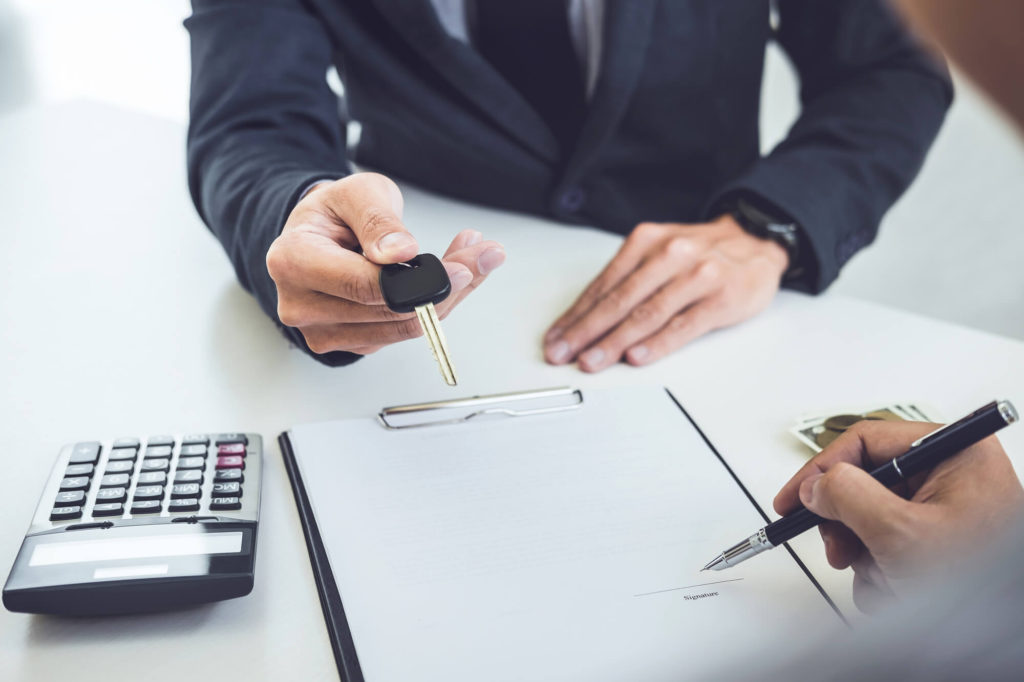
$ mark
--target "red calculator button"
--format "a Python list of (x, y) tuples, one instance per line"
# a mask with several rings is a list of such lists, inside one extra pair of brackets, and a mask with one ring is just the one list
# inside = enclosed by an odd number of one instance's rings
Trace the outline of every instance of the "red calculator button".
[(244, 458), (241, 456), (226, 456), (222, 457), (218, 457), (216, 467), (218, 469), (240, 469), (244, 468)]
[(235, 455), (244, 457), (246, 453), (246, 446), (241, 443), (233, 443), (229, 444), (218, 445), (217, 452), (218, 456), (231, 456)]

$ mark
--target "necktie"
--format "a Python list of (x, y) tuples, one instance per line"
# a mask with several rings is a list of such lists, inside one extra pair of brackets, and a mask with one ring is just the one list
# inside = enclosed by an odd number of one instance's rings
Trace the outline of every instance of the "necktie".
[(572, 148), (583, 120), (586, 107), (583, 72), (573, 46), (569, 29), (567, 3), (563, 0), (477, 0), (475, 7), (476, 44), (479, 52), (516, 88), (547, 123), (566, 151)]

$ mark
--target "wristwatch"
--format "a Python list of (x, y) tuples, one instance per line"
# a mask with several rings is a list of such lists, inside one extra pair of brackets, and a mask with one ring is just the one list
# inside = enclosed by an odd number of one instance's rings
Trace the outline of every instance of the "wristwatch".
[(788, 253), (789, 265), (783, 276), (784, 281), (803, 274), (803, 267), (799, 259), (802, 253), (801, 244), (801, 233), (798, 225), (790, 219), (772, 213), (742, 197), (735, 197), (724, 204), (725, 211), (732, 215), (743, 229), (754, 236), (772, 241), (780, 245)]

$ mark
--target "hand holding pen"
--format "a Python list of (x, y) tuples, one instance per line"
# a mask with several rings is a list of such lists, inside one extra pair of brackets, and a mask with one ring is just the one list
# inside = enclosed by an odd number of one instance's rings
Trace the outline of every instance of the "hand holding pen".
[[(828, 560), (834, 568), (852, 567), (854, 571), (854, 600), (862, 610), (871, 610), (880, 597), (891, 595), (899, 579), (910, 578), (969, 559), (972, 552), (998, 540), (1000, 534), (1015, 522), (1024, 519), (1024, 489), (1000, 443), (993, 437), (983, 437), (996, 431), (1003, 416), (1013, 416), (1012, 412), (999, 413), (998, 404), (989, 407), (980, 432), (977, 417), (967, 433), (953, 439), (955, 457), (943, 453), (942, 439), (950, 443), (951, 428), (936, 432), (936, 425), (923, 423), (859, 422), (799, 470), (775, 497), (775, 510), (790, 520), (801, 506), (826, 520), (820, 526)], [(944, 455), (919, 473), (906, 472), (906, 481), (896, 478), (891, 489), (868, 473), (932, 441), (928, 448), (918, 450), (928, 456)], [(1002, 426), (1014, 419), (1003, 419)]]

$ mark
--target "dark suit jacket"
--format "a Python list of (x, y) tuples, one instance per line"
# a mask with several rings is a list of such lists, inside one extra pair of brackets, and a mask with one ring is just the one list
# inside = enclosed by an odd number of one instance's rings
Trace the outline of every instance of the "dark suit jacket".
[[(913, 45), (880, 0), (778, 0), (779, 29), (772, 31), (768, 0), (607, 0), (601, 72), (577, 146), (563, 150), (538, 114), (470, 47), (446, 35), (429, 0), (193, 0), (194, 15), (185, 22), (192, 40), (191, 120), (188, 141), (189, 186), (198, 212), (224, 245), (242, 283), (276, 321), (277, 292), (265, 266), (265, 255), (304, 188), (315, 179), (347, 175), (344, 115), (363, 123), (357, 162), (453, 197), (570, 222), (595, 225), (624, 235), (641, 221), (691, 222), (707, 219), (717, 201), (736, 192), (749, 193), (800, 223), (809, 249), (807, 274), (790, 285), (814, 292), (823, 290), (856, 251), (874, 240), (881, 217), (914, 178), (953, 98), (946, 73)], [(784, 142), (763, 158), (759, 152), (759, 101), (766, 42), (774, 38), (787, 51), (801, 78), (802, 114)], [(324, 78), (333, 63), (345, 84), (346, 106), (342, 108)], [(330, 365), (345, 364), (357, 357), (345, 352), (316, 356)], [(299, 331), (282, 327), (293, 341), (308, 351)]]

